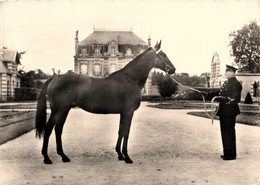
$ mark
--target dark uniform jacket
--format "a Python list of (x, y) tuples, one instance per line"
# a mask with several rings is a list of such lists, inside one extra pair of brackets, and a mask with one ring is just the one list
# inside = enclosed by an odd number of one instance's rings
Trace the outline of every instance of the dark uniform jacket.
[[(218, 116), (235, 116), (239, 114), (240, 114), (239, 105), (238, 107), (238, 102), (240, 102), (241, 98), (241, 93), (242, 87), (239, 81), (234, 77), (233, 77), (224, 82), (224, 83), (220, 89), (219, 96), (223, 96), (226, 98), (220, 98), (219, 101), (220, 102), (219, 109), (217, 113)], [(228, 98), (228, 97), (235, 100), (231, 101)]]

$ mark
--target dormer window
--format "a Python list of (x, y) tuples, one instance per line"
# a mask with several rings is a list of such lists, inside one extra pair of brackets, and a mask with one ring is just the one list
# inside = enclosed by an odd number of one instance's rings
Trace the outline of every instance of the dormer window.
[(100, 55), (100, 50), (101, 49), (97, 48), (95, 50), (95, 55), (98, 56)]
[(115, 52), (116, 54), (115, 50), (115, 46), (112, 46), (111, 49), (111, 55), (114, 56), (115, 56)]
[(83, 48), (81, 52), (81, 56), (84, 57), (88, 56), (87, 55), (87, 49), (85, 48)]
[(129, 47), (126, 52), (127, 57), (128, 56), (132, 55), (132, 51)]

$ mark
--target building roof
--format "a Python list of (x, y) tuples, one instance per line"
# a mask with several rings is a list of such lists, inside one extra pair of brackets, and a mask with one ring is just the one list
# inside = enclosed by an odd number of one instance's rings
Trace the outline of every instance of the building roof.
[(11, 73), (6, 67), (3, 63), (4, 62), (0, 60), (0, 74), (4, 73), (5, 74), (6, 73), (11, 74)]
[(7, 61), (16, 62), (18, 64), (20, 64), (20, 60), (18, 55), (18, 51), (16, 50), (4, 49), (0, 49), (0, 53), (3, 53), (3, 57), (2, 59), (3, 61)]
[(145, 42), (131, 31), (96, 31), (96, 30), (85, 39), (78, 44), (81, 46), (83, 46), (89, 44), (107, 44), (112, 41), (115, 41), (119, 43), (117, 44), (123, 44), (142, 45), (147, 45), (146, 42)]

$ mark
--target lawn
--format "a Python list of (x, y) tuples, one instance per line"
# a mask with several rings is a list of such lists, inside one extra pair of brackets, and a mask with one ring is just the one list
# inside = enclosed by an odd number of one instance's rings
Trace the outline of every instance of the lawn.
[(0, 112), (0, 144), (2, 144), (10, 140), (14, 139), (19, 136), (32, 130), (35, 126), (34, 117), (35, 119), (35, 111), (3, 111), (5, 112)]
[[(241, 110), (241, 114), (237, 116), (237, 120), (236, 118), (237, 123), (240, 123), (255, 126), (260, 126), (260, 106), (257, 104), (239, 104), (240, 110)], [(196, 110), (200, 109), (204, 109), (204, 105), (202, 101), (197, 101), (177, 100), (170, 100), (166, 101), (157, 102), (154, 104), (149, 106), (154, 108), (167, 109), (196, 109)], [(191, 115), (198, 116), (208, 118), (208, 117), (204, 110), (202, 111), (192, 111), (187, 113)], [(207, 110), (207, 111), (211, 111), (211, 102), (206, 102), (205, 106)], [(214, 104), (215, 107), (218, 104)], [(218, 119), (218, 116), (215, 118)]]

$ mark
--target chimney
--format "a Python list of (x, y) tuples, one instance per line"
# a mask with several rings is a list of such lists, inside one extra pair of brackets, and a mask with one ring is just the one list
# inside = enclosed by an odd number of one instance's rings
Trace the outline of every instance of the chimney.
[(149, 34), (148, 43), (148, 47), (151, 47), (151, 39)]
[(78, 39), (78, 30), (76, 31), (75, 44), (75, 55), (77, 51)]

